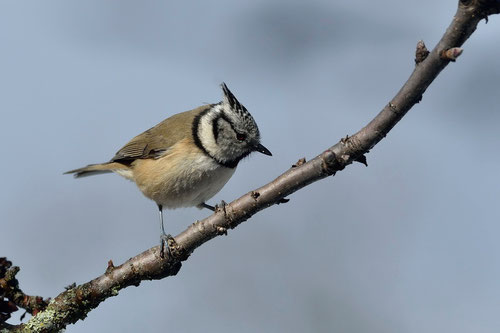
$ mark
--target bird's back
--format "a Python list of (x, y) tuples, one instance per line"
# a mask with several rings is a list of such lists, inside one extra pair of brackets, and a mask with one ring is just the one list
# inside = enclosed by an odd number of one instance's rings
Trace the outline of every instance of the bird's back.
[(121, 148), (111, 160), (111, 162), (117, 162), (125, 164), (129, 164), (137, 159), (158, 158), (171, 148), (174, 144), (188, 138), (192, 138), (192, 132), (193, 120), (197, 115), (211, 107), (211, 105), (205, 105), (195, 109), (176, 114), (164, 120), (158, 124), (133, 138), (125, 145)]

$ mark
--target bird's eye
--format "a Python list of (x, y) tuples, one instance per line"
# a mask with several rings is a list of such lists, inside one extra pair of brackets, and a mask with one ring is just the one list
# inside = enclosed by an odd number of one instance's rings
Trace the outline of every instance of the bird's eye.
[(238, 139), (236, 140), (242, 141), (246, 140), (246, 135), (242, 133), (237, 133), (236, 138)]

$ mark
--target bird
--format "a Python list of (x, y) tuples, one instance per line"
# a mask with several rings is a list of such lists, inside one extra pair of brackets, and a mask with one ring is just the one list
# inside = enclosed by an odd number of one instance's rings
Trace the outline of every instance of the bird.
[(133, 138), (119, 150), (109, 162), (94, 164), (65, 172), (77, 178), (107, 173), (115, 173), (134, 182), (142, 193), (157, 204), (160, 224), (160, 255), (164, 257), (164, 244), (170, 255), (169, 240), (173, 239), (171, 235), (165, 233), (163, 218), (163, 209), (174, 209), (182, 207), (194, 207), (210, 209), (215, 212), (215, 207), (205, 203), (221, 190), (234, 173), (239, 162), (253, 152), (258, 152), (272, 157), (271, 152), (261, 144), (259, 128), (251, 114), (237, 99), (223, 81), (222, 85), (223, 99), (219, 103), (203, 105), (194, 109), (173, 115)]

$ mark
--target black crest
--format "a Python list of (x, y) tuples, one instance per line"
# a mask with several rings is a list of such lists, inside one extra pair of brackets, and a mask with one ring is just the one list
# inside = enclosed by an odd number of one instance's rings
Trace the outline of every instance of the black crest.
[(223, 82), (221, 85), (224, 95), (232, 109), (244, 113), (248, 113), (247, 109), (241, 104), (229, 89), (225, 83)]

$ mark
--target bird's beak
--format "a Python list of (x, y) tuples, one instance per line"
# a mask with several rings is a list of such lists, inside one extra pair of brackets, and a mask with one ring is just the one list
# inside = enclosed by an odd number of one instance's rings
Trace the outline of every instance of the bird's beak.
[(272, 156), (272, 153), (265, 147), (261, 144), (259, 143), (254, 146), (254, 151), (256, 151), (269, 156)]

